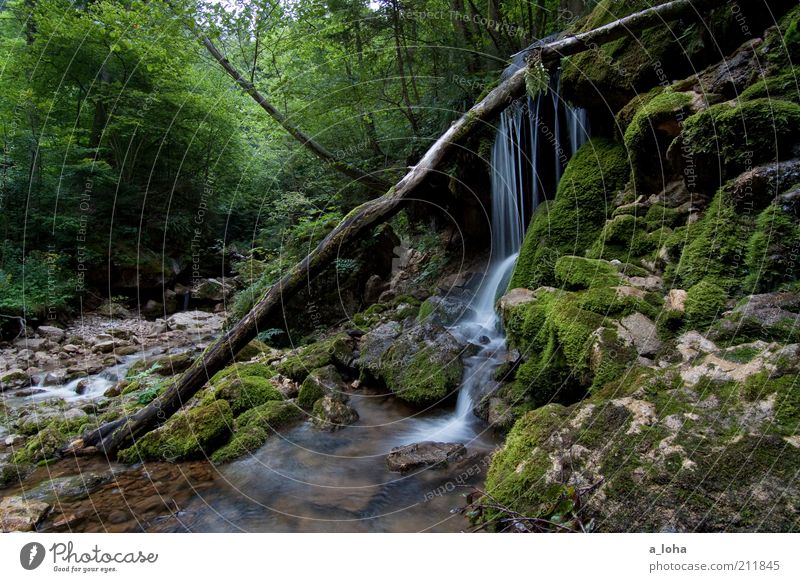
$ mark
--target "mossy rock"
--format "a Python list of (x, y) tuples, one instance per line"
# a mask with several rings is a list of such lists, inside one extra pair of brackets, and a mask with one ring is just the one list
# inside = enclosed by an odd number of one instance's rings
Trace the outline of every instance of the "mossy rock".
[(66, 444), (67, 436), (59, 430), (54, 425), (48, 425), (27, 441), (23, 447), (13, 453), (11, 459), (12, 463), (19, 465), (34, 464), (47, 461), (56, 458), (60, 449)]
[(250, 342), (236, 354), (235, 361), (240, 362), (245, 362), (262, 355), (262, 354), (271, 352), (271, 348), (261, 341), (256, 339)]
[(171, 376), (182, 372), (189, 368), (194, 361), (194, 357), (188, 352), (184, 352), (176, 354), (169, 354), (154, 356), (138, 360), (129, 367), (126, 375), (127, 379), (147, 371), (152, 370), (152, 374), (163, 376)]
[(709, 325), (721, 316), (727, 301), (726, 291), (710, 281), (704, 280), (691, 287), (688, 291), (685, 303), (685, 320), (688, 328), (700, 328)]
[[(691, 159), (695, 168), (703, 168), (704, 172), (695, 172), (693, 181), (687, 181), (687, 187), (711, 193), (725, 182), (752, 166), (775, 160), (784, 160), (793, 156), (793, 147), (800, 138), (800, 105), (788, 101), (761, 98), (739, 103), (725, 103), (713, 106), (685, 120), (682, 136), (672, 144), (676, 155)], [(718, 173), (705, 171), (719, 167)]]
[(134, 463), (141, 460), (176, 461), (206, 457), (229, 437), (233, 424), (233, 414), (227, 400), (217, 400), (209, 404), (198, 406), (175, 414), (162, 426), (138, 439), (133, 446), (118, 452), (118, 459), (124, 463)]
[(351, 337), (344, 332), (329, 339), (317, 342), (301, 350), (297, 355), (291, 356), (277, 366), (277, 371), (297, 382), (303, 382), (311, 371), (331, 364), (335, 364), (344, 367), (352, 367), (354, 345)]
[(596, 286), (612, 286), (620, 283), (620, 278), (616, 268), (611, 264), (605, 261), (575, 256), (563, 256), (556, 261), (554, 270), (556, 281), (568, 289), (585, 289)]
[(800, 90), (798, 90), (798, 84), (800, 77), (800, 67), (792, 67), (794, 68), (783, 69), (777, 74), (768, 76), (759, 80), (748, 87), (743, 91), (739, 97), (739, 101), (747, 101), (757, 99), (776, 99), (796, 102), (800, 101)]
[(665, 91), (656, 96), (636, 112), (624, 135), (624, 142), (631, 159), (633, 179), (639, 193), (657, 192), (663, 189), (665, 183), (669, 181), (674, 171), (666, 156), (669, 146), (680, 133), (683, 120), (690, 114), (693, 95), (688, 93)]
[(235, 421), (236, 430), (230, 441), (210, 455), (211, 461), (218, 464), (228, 462), (256, 451), (264, 444), (272, 433), (302, 417), (302, 412), (294, 402), (282, 401), (269, 401), (242, 414)]
[[(667, 278), (677, 286), (688, 288), (705, 279), (726, 290), (740, 286), (745, 277), (744, 271), (746, 246), (754, 227), (754, 221), (752, 217), (737, 211), (726, 189), (720, 189), (705, 212), (700, 221), (687, 230), (677, 230), (673, 236), (679, 237), (684, 245), (678, 262), (669, 269)], [(671, 236), (665, 244), (673, 242)]]
[(584, 294), (542, 289), (537, 291), (534, 301), (525, 304), (514, 310), (504, 322), (510, 344), (520, 350), (525, 360), (517, 370), (515, 382), (507, 387), (504, 395), (515, 405), (528, 402), (535, 406), (543, 405), (554, 399), (560, 402), (571, 402), (580, 397), (588, 388), (593, 380), (590, 362), (592, 334), (603, 325), (603, 316), (581, 309), (579, 300)]
[(302, 416), (302, 411), (295, 402), (288, 401), (271, 401), (257, 407), (250, 409), (236, 419), (236, 423), (237, 433), (240, 428), (255, 426), (267, 429), (276, 430), (297, 419)]
[(251, 376), (236, 377), (230, 376), (221, 382), (214, 391), (214, 397), (219, 400), (224, 400), (229, 403), (232, 412), (235, 417), (245, 411), (270, 401), (283, 400), (283, 394), (266, 378)]
[(259, 362), (249, 362), (245, 363), (235, 363), (216, 373), (211, 380), (212, 384), (218, 384), (223, 380), (233, 377), (250, 377), (271, 378), (277, 373), (275, 369), (265, 363)]
[(266, 430), (258, 426), (249, 426), (238, 431), (227, 444), (213, 452), (210, 458), (213, 463), (220, 464), (232, 461), (245, 455), (250, 454), (261, 448), (267, 440), (269, 436)]
[(762, 293), (776, 290), (783, 286), (798, 280), (798, 268), (796, 255), (800, 246), (800, 225), (780, 206), (772, 204), (758, 216), (755, 230), (748, 242), (745, 260), (748, 275), (744, 286), (749, 292)]
[(416, 326), (398, 337), (380, 359), (380, 368), (377, 372), (388, 388), (400, 399), (417, 406), (426, 406), (441, 402), (453, 394), (461, 382), (463, 375), (463, 365), (461, 357), (461, 346), (450, 333), (440, 326), (430, 323), (424, 323)]
[[(526, 515), (538, 515), (546, 511), (546, 505), (550, 503), (558, 493), (556, 488), (548, 487), (545, 481), (545, 476), (552, 466), (545, 450), (539, 446), (544, 443), (569, 420), (568, 409), (558, 404), (549, 404), (524, 415), (515, 423), (509, 434), (503, 447), (493, 456), (487, 477), (486, 490), (492, 497), (515, 508), (524, 508)], [(488, 519), (495, 516), (489, 514)]]
[(630, 168), (628, 158), (623, 147), (609, 140), (595, 138), (586, 143), (568, 163), (559, 185), (555, 200), (539, 207), (535, 213), (525, 239), (508, 288), (534, 288), (555, 283), (554, 267), (557, 259), (564, 255), (581, 255), (591, 246), (604, 226), (607, 216), (612, 210), (612, 200), (628, 179)]
[(621, 215), (613, 218), (607, 222), (600, 234), (586, 254), (590, 257), (625, 262), (641, 260), (650, 256), (666, 238), (667, 232), (660, 230), (653, 233), (648, 233), (649, 223), (643, 218), (637, 218), (632, 215)]
[(311, 409), (316, 401), (321, 398), (326, 394), (336, 394), (342, 392), (343, 380), (333, 364), (311, 371), (302, 384), (300, 388), (297, 400), (300, 407), (306, 409)]

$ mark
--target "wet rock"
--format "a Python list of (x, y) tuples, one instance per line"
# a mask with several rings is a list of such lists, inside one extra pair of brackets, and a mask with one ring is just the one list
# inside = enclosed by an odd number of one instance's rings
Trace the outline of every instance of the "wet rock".
[(22, 338), (14, 342), (15, 347), (22, 349), (29, 349), (33, 351), (44, 349), (47, 349), (54, 344), (46, 338)]
[(43, 393), (47, 391), (42, 388), (23, 388), (25, 389), (18, 390), (13, 393), (13, 396), (21, 398)]
[[(425, 406), (441, 402), (456, 391), (463, 377), (462, 344), (448, 331), (442, 326), (431, 322), (426, 322), (414, 326), (391, 341), (385, 353), (379, 357), (377, 375), (397, 397), (413, 405)], [(376, 371), (370, 368), (368, 372), (374, 376)]]
[(386, 458), (387, 466), (391, 472), (405, 472), (424, 467), (435, 466), (443, 466), (452, 461), (456, 461), (466, 455), (467, 451), (463, 444), (457, 443), (443, 443), (427, 441), (395, 448), (394, 447)]
[(357, 421), (359, 416), (356, 410), (347, 404), (341, 398), (334, 395), (326, 395), (316, 401), (313, 408), (312, 413), (313, 422), (314, 426), (321, 430), (333, 431), (344, 427)]
[(61, 369), (57, 370), (53, 370), (46, 373), (43, 380), (43, 384), (46, 386), (57, 386), (66, 383), (67, 373), (66, 369)]
[(744, 209), (749, 213), (757, 212), (765, 208), (774, 200), (775, 194), (783, 192), (800, 182), (800, 159), (794, 159), (776, 163), (772, 162), (750, 169), (734, 179), (729, 188), (731, 200), (739, 209)]
[(116, 340), (112, 340), (102, 341), (95, 344), (92, 348), (93, 353), (103, 353), (103, 354), (112, 352), (117, 347), (121, 346), (122, 344)]
[(62, 346), (62, 350), (67, 353), (71, 354), (75, 354), (81, 351), (81, 349), (79, 346), (72, 344), (66, 344)]
[(435, 296), (429, 297), (420, 305), (419, 316), (419, 320), (429, 321), (443, 325), (451, 325), (461, 318), (467, 316), (470, 311), (467, 306), (464, 299), (451, 296)]
[(37, 330), (37, 334), (41, 337), (52, 341), (56, 343), (59, 343), (63, 341), (66, 335), (64, 330), (57, 327), (51, 326), (40, 326)]
[(50, 509), (50, 505), (45, 502), (27, 499), (18, 496), (4, 498), (0, 503), (0, 527), (3, 532), (26, 531), (32, 531), (44, 518)]
[(44, 481), (35, 487), (26, 491), (26, 498), (53, 504), (64, 502), (75, 501), (86, 498), (114, 479), (112, 472), (102, 473), (87, 471), (77, 475), (55, 478)]
[(369, 376), (376, 377), (379, 375), (381, 366), (381, 358), (385, 354), (402, 331), (402, 327), (400, 323), (395, 321), (389, 321), (378, 326), (362, 337), (359, 346), (359, 356), (355, 363), (356, 367), (367, 373)]

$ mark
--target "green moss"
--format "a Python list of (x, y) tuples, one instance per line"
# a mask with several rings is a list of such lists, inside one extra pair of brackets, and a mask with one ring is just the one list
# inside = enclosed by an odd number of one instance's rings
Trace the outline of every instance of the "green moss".
[(726, 290), (740, 285), (744, 277), (744, 263), (743, 258), (746, 244), (752, 229), (749, 218), (736, 210), (725, 189), (720, 189), (700, 221), (688, 233), (682, 230), (679, 236), (688, 238), (689, 242), (684, 247), (679, 261), (670, 272), (670, 279), (686, 288), (694, 285), (707, 278)]
[(268, 379), (254, 376), (244, 376), (239, 378), (231, 376), (220, 383), (214, 391), (214, 397), (219, 400), (225, 400), (229, 402), (232, 411), (235, 417), (245, 411), (269, 401), (282, 400), (284, 396), (272, 384)]
[(387, 351), (381, 362), (385, 382), (398, 398), (418, 406), (424, 406), (440, 402), (453, 393), (462, 380), (463, 367), (459, 356), (447, 352), (443, 353), (428, 345), (424, 345), (409, 357), (408, 347), (395, 345)]
[(435, 311), (436, 307), (434, 303), (429, 300), (425, 300), (419, 308), (419, 310), (417, 314), (417, 318), (420, 322), (426, 319)]
[(212, 377), (211, 382), (215, 384), (230, 377), (253, 377), (270, 378), (277, 374), (275, 370), (269, 366), (263, 363), (255, 362), (257, 363), (236, 363), (223, 369)]
[(26, 442), (23, 448), (15, 451), (11, 458), (12, 463), (21, 465), (28, 464), (33, 464), (48, 460), (57, 457), (59, 449), (66, 444), (67, 436), (56, 427), (52, 425), (48, 425), (35, 436)]
[(334, 366), (330, 365), (325, 367), (313, 370), (303, 382), (299, 390), (298, 399), (298, 405), (305, 409), (309, 409), (313, 407), (314, 403), (325, 395), (326, 391), (333, 392), (340, 391), (343, 381)]
[(266, 430), (257, 426), (253, 426), (242, 429), (235, 434), (231, 441), (222, 447), (213, 452), (210, 458), (213, 463), (219, 464), (231, 461), (257, 450), (265, 443), (269, 436)]
[(782, 285), (798, 280), (796, 255), (800, 247), (800, 226), (778, 204), (771, 204), (757, 218), (755, 231), (748, 242), (745, 262), (747, 269), (746, 289), (754, 293), (762, 293), (776, 290)]
[(620, 280), (617, 270), (613, 265), (604, 261), (591, 259), (575, 256), (563, 256), (556, 261), (554, 271), (556, 281), (570, 289), (585, 289), (595, 286), (610, 286), (619, 284)]
[(643, 258), (651, 254), (666, 238), (666, 234), (660, 230), (653, 233), (647, 233), (648, 224), (644, 219), (635, 217), (631, 215), (620, 215), (607, 222), (598, 238), (587, 252), (587, 256), (609, 260), (629, 261)]
[(691, 287), (688, 291), (685, 306), (685, 318), (688, 328), (700, 328), (709, 325), (721, 316), (727, 301), (727, 295), (724, 290), (710, 281), (704, 280)]
[(535, 214), (526, 235), (510, 284), (510, 288), (519, 287), (533, 289), (543, 285), (551, 285), (555, 282), (554, 271), (555, 261), (562, 255), (583, 254), (600, 232), (611, 209), (610, 201), (627, 180), (629, 175), (629, 166), (626, 153), (620, 145), (604, 139), (593, 139), (586, 144), (570, 159), (559, 185), (555, 200), (550, 203), (541, 205)]
[(510, 342), (522, 352), (526, 359), (517, 372), (510, 396), (515, 404), (530, 402), (536, 407), (554, 399), (561, 402), (569, 402), (580, 396), (591, 385), (592, 377), (589, 364), (591, 336), (603, 324), (603, 316), (579, 308), (581, 293), (552, 292), (538, 294), (535, 301), (519, 307), (507, 321), (506, 328)]
[[(670, 91), (664, 91), (656, 96), (636, 112), (624, 135), (624, 141), (632, 162), (633, 179), (639, 190), (647, 190), (649, 185), (657, 186), (662, 179), (661, 173), (653, 169), (661, 167), (670, 143), (678, 133), (680, 124), (688, 113), (692, 98), (690, 94)], [(665, 132), (662, 127), (674, 126)]]
[(733, 348), (726, 350), (723, 356), (726, 360), (738, 363), (747, 363), (753, 360), (761, 351), (761, 350), (753, 346), (746, 345)]
[(690, 117), (685, 121), (682, 136), (682, 150), (685, 155), (693, 156), (696, 167), (721, 168), (721, 176), (709, 176), (709, 185), (715, 187), (734, 177), (747, 168), (765, 162), (777, 159), (782, 160), (792, 156), (792, 147), (800, 136), (800, 105), (786, 101), (764, 98), (741, 102), (737, 107), (727, 103), (716, 105)]
[(673, 228), (678, 227), (681, 221), (681, 217), (675, 209), (667, 207), (662, 204), (653, 204), (648, 210), (644, 218), (648, 230), (651, 231), (664, 227)]
[(286, 401), (271, 401), (247, 411), (236, 419), (237, 432), (242, 428), (256, 426), (267, 429), (276, 430), (297, 419), (302, 416), (302, 411), (297, 405), (292, 402)]
[(800, 77), (800, 67), (795, 67), (788, 70), (781, 70), (780, 74), (766, 77), (749, 86), (743, 91), (739, 97), (739, 101), (746, 101), (763, 98), (774, 99), (778, 99), (797, 102), (800, 97), (800, 91), (798, 88), (798, 80)]
[(297, 382), (303, 382), (311, 370), (323, 367), (329, 364), (337, 364), (341, 366), (349, 366), (353, 357), (353, 347), (351, 338), (344, 332), (328, 339), (314, 343), (296, 355), (289, 357), (277, 366), (277, 371)]
[(557, 404), (551, 404), (525, 414), (517, 421), (510, 432), (502, 449), (493, 456), (487, 477), (486, 489), (489, 494), (500, 503), (521, 511), (527, 515), (537, 515), (543, 511), (545, 505), (551, 502), (557, 491), (545, 486), (544, 477), (552, 465), (548, 456), (541, 445), (568, 422), (569, 416), (567, 409)]
[(256, 339), (249, 343), (236, 354), (235, 360), (241, 362), (250, 360), (259, 356), (265, 353), (269, 353), (271, 350), (266, 344)]
[(617, 113), (616, 118), (618, 129), (623, 136), (638, 112), (664, 91), (664, 87), (660, 85), (647, 92), (638, 94), (634, 97)]
[(175, 461), (194, 458), (201, 458), (207, 455), (229, 436), (233, 422), (233, 414), (227, 400), (218, 400), (210, 404), (200, 406), (175, 414), (161, 427), (144, 435), (131, 447), (118, 452), (118, 459), (125, 463), (133, 463), (142, 460), (160, 460)]

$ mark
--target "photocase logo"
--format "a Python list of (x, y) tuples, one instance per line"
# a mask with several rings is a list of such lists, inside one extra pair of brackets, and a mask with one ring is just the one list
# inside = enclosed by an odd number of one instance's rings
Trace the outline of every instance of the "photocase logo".
[(37, 542), (30, 542), (23, 546), (20, 552), (20, 562), (23, 568), (27, 570), (33, 570), (41, 565), (45, 557), (45, 549), (43, 545)]

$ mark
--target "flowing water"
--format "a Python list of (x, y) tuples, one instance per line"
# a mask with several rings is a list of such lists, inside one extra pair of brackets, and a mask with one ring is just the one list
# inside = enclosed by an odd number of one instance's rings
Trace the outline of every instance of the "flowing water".
[[(45, 529), (91, 531), (358, 531), (460, 531), (467, 523), (453, 508), (464, 504), (463, 493), (483, 484), (491, 455), (499, 442), (490, 429), (472, 413), (475, 404), (496, 385), (494, 371), (507, 360), (505, 339), (496, 310), (496, 300), (506, 289), (530, 218), (541, 200), (552, 197), (566, 157), (576, 151), (588, 136), (586, 112), (559, 105), (557, 76), (549, 96), (520, 99), (501, 115), (492, 154), (492, 248), (485, 275), (462, 319), (448, 329), (465, 344), (464, 375), (454, 410), (437, 409), (420, 412), (385, 393), (363, 389), (352, 395), (350, 404), (360, 413), (358, 422), (334, 433), (318, 432), (308, 421), (271, 436), (265, 445), (250, 456), (218, 468), (202, 462), (177, 464), (149, 463), (144, 467), (125, 468), (96, 459), (81, 462), (81, 475), (113, 472), (114, 479), (100, 484), (90, 496), (69, 504), (45, 524)], [(400, 475), (389, 472), (384, 459), (393, 447), (427, 440), (464, 443), (470, 454), (444, 471), (427, 469)], [(126, 370), (128, 361), (94, 378), (91, 391), (100, 392)], [(54, 468), (41, 468), (42, 480), (69, 480), (72, 459)], [(552, 173), (555, 159), (556, 180), (541, 175)], [(562, 144), (570, 144), (568, 153), (562, 152)], [(74, 395), (74, 386), (62, 388)]]

